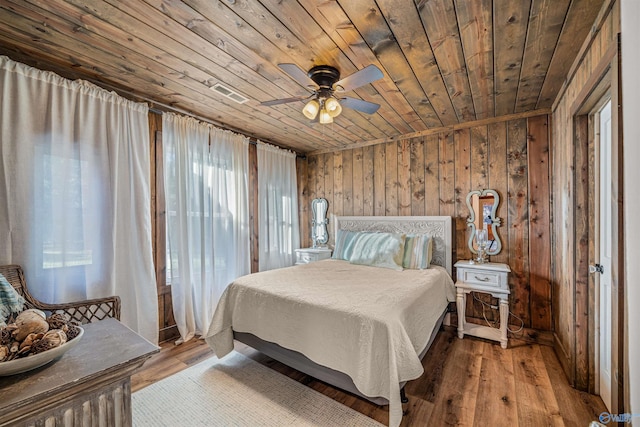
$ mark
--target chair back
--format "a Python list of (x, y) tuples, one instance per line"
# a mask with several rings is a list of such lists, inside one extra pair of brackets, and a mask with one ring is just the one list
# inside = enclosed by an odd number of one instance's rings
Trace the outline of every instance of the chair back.
[(25, 308), (35, 308), (43, 311), (46, 313), (64, 313), (70, 319), (83, 324), (104, 319), (108, 317), (112, 317), (118, 320), (120, 319), (121, 306), (120, 297), (114, 296), (63, 303), (45, 303), (36, 299), (28, 290), (23, 270), (19, 265), (1, 265), (0, 272), (25, 300)]

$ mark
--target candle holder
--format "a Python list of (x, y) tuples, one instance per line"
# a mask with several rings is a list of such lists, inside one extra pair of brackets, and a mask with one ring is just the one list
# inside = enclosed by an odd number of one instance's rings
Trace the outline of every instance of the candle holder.
[(474, 258), (475, 263), (482, 264), (488, 262), (488, 258), (486, 253), (487, 245), (487, 233), (486, 229), (477, 229), (476, 232), (476, 238), (477, 252), (475, 260)]

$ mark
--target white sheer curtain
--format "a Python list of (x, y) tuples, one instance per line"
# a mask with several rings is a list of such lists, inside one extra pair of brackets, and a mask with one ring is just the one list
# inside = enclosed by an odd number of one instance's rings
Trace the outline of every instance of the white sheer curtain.
[(74, 300), (119, 295), (122, 301), (121, 321), (152, 342), (157, 342), (158, 334), (157, 294), (151, 242), (148, 106), (129, 101), (86, 82), (66, 80), (50, 72), (44, 72), (13, 61), (6, 57), (0, 58), (0, 263), (18, 263), (24, 267), (28, 285), (34, 296), (46, 302), (66, 302)]
[(299, 248), (300, 243), (297, 192), (296, 161), (296, 154), (258, 141), (257, 150), (258, 172), (259, 237), (259, 267), (261, 271), (290, 266), (294, 264), (294, 249)]
[(177, 326), (183, 341), (206, 333), (220, 296), (231, 281), (250, 272), (248, 193), (248, 138), (201, 123), (194, 119), (173, 114), (163, 114), (163, 148), (167, 223), (168, 275), (171, 285), (173, 309)]

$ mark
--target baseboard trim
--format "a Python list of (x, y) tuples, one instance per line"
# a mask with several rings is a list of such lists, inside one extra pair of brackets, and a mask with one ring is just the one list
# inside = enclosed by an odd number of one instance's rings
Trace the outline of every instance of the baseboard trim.
[(575, 377), (573, 374), (571, 359), (565, 350), (557, 334), (553, 333), (553, 347), (557, 357), (568, 381), (571, 386), (575, 388)]

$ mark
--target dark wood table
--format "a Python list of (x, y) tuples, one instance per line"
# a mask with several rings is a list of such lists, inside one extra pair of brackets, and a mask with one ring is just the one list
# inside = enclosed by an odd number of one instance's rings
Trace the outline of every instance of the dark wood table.
[(53, 427), (64, 426), (131, 426), (131, 374), (160, 349), (113, 318), (84, 325), (85, 333), (80, 342), (56, 361), (37, 369), (20, 374), (0, 378), (0, 426), (44, 425)]

